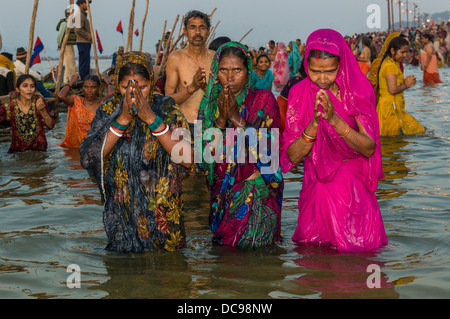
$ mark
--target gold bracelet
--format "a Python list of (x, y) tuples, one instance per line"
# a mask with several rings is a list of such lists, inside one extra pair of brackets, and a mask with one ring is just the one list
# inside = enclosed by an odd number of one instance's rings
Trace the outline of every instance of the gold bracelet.
[(341, 135), (339, 136), (343, 138), (348, 135), (350, 131), (350, 126), (351, 125), (347, 124), (347, 127), (343, 135)]
[(312, 143), (315, 142), (316, 138), (310, 137), (303, 131), (302, 135), (301, 136), (304, 141), (308, 143)]
[(304, 136), (308, 138), (308, 139), (315, 140), (316, 140), (317, 137), (313, 137), (308, 135), (307, 133), (306, 135), (306, 128), (303, 132)]

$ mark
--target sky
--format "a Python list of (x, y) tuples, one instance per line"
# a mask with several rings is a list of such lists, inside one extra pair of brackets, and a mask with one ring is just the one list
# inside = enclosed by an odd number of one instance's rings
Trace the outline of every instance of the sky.
[[(270, 40), (287, 42), (299, 38), (304, 43), (310, 33), (320, 28), (332, 28), (345, 35), (375, 31), (380, 29), (368, 27), (367, 20), (375, 11), (367, 11), (370, 4), (379, 5), (381, 30), (387, 30), (387, 0), (150, 0), (149, 9), (145, 25), (143, 45), (143, 51), (155, 53), (155, 44), (161, 37), (165, 20), (167, 20), (167, 29), (172, 28), (178, 14), (179, 19), (174, 32), (178, 34), (182, 16), (190, 10), (195, 9), (209, 14), (216, 8), (210, 24), (214, 27), (219, 21), (215, 36), (229, 36), (232, 40), (240, 40), (249, 30), (253, 29), (245, 38), (243, 42), (252, 47), (264, 46)], [(116, 51), (119, 46), (126, 43), (132, 0), (93, 0), (91, 4), (92, 19), (94, 30), (97, 30), (104, 50), (102, 55), (110, 55)], [(14, 55), (18, 47), (28, 47), (30, 24), (34, 0), (0, 0), (0, 31), (3, 42), (2, 52), (8, 52)], [(64, 11), (70, 0), (40, 0), (38, 8), (35, 27), (34, 40), (39, 36), (49, 57), (59, 57), (56, 40), (57, 35), (56, 26), (59, 20), (64, 17)], [(431, 13), (450, 11), (450, 0), (414, 0), (421, 12)], [(147, 0), (136, 0), (134, 28), (142, 32), (141, 28)], [(138, 50), (140, 38), (133, 36), (133, 48)], [(120, 20), (122, 22), (124, 36), (115, 30)], [(398, 6), (395, 6), (395, 21), (398, 22)], [(406, 21), (405, 14), (402, 21)], [(409, 5), (414, 1), (409, 0)]]

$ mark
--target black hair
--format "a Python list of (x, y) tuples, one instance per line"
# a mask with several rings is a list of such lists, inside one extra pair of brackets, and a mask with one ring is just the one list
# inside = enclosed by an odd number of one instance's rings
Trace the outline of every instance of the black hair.
[(270, 60), (267, 54), (262, 54), (260, 55), (256, 58), (256, 63), (258, 63), (261, 58), (264, 57), (268, 59), (270, 64)]
[(30, 79), (32, 80), (37, 90), (37, 81), (32, 75), (28, 74), (23, 74), (19, 76), (16, 83), (16, 87), (19, 88), (20, 86), (25, 80)]
[(88, 80), (92, 81), (96, 83), (97, 83), (98, 86), (100, 86), (100, 80), (98, 76), (96, 75), (90, 75), (92, 74), (89, 75), (85, 78), (83, 83), (87, 81)]
[(309, 53), (308, 59), (311, 58), (329, 59), (330, 58), (338, 58), (339, 61), (340, 59), (341, 58), (337, 55), (332, 54), (326, 51), (316, 49), (312, 49)]
[(231, 41), (232, 40), (228, 37), (224, 36), (223, 37), (219, 37), (214, 39), (210, 44), (208, 48), (210, 50), (217, 51), (218, 48), (223, 44)]
[(275, 46), (275, 44), (274, 40), (270, 40), (269, 43), (270, 44), (274, 44)]
[(230, 55), (233, 55), (237, 57), (242, 61), (244, 66), (248, 69), (249, 62), (248, 59), (247, 55), (238, 48), (234, 47), (227, 47), (220, 53), (219, 60), (219, 64), (222, 59)]
[(364, 45), (370, 48), (371, 44), (371, 40), (367, 37), (362, 37), (361, 42)]
[(431, 42), (433, 41), (433, 36), (429, 33), (424, 33), (420, 36), (426, 38)]
[(304, 63), (300, 63), (299, 71), (298, 71), (301, 77), (304, 79), (308, 76), (307, 75), (305, 71)]
[(206, 14), (197, 10), (192, 10), (187, 13), (186, 14), (184, 18), (184, 25), (186, 29), (188, 24), (189, 19), (194, 18), (200, 18), (204, 20), (207, 26), (208, 31), (209, 30), (211, 26), (209, 16)]
[(386, 57), (392, 57), (391, 49), (394, 49), (394, 56), (403, 46), (408, 45), (409, 47), (409, 42), (406, 38), (399, 36), (392, 39), (380, 63), (380, 65), (377, 74), (377, 82), (378, 84), (379, 75), (381, 67)]
[(119, 71), (119, 82), (126, 76), (133, 75), (131, 74), (139, 75), (148, 80), (150, 79), (150, 75), (148, 71), (143, 65), (134, 63), (126, 63)]

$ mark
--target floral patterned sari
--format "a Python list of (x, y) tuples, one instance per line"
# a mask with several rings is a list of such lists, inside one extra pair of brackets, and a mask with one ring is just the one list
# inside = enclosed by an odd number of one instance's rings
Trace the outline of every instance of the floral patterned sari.
[[(250, 161), (247, 153), (245, 161), (240, 161), (236, 158), (238, 153), (234, 135), (235, 127), (229, 122), (222, 141), (222, 150), (230, 147), (234, 149), (233, 160), (227, 161), (212, 161), (205, 157), (199, 166), (205, 173), (210, 199), (210, 206), (209, 225), (213, 235), (213, 243), (243, 248), (255, 248), (270, 245), (280, 240), (280, 228), (282, 195), (284, 184), (279, 164), (278, 143), (275, 149), (271, 147), (270, 141), (277, 140), (272, 129), (279, 129), (280, 121), (280, 115), (278, 105), (271, 91), (256, 89), (251, 84), (252, 68), (250, 55), (242, 45), (236, 42), (229, 42), (218, 49), (213, 59), (207, 91), (201, 102), (198, 117), (202, 121), (203, 129), (203, 135), (196, 138), (196, 144), (201, 142), (202, 150), (207, 150), (212, 142), (212, 138), (206, 130), (213, 126), (218, 115), (217, 99), (222, 87), (218, 80), (219, 56), (224, 49), (231, 46), (238, 48), (246, 54), (247, 58), (248, 82), (237, 97), (241, 115), (249, 125), (246, 134), (253, 129), (259, 137), (258, 141), (248, 139), (249, 147), (249, 153), (257, 149), (261, 152), (271, 156), (271, 162), (263, 161), (259, 155), (254, 162)], [(247, 180), (256, 172), (261, 172), (255, 180)], [(263, 140), (267, 142), (265, 148), (260, 146)]]
[[(103, 158), (103, 148), (109, 128), (122, 111), (123, 101), (119, 87), (119, 71), (127, 63), (135, 63), (144, 65), (149, 73), (152, 87), (153, 87), (153, 72), (150, 63), (144, 54), (137, 52), (130, 52), (118, 59), (115, 77), (115, 94), (99, 107), (90, 129), (80, 148), (82, 165), (98, 185), (104, 206), (103, 220), (108, 240), (106, 250), (122, 252), (138, 252), (160, 250), (173, 251), (185, 245), (185, 235), (181, 181), (183, 168), (175, 163), (144, 122), (136, 116), (110, 153)], [(172, 98), (150, 93), (149, 102), (153, 110), (172, 130), (181, 126), (188, 131), (188, 125), (181, 111)]]

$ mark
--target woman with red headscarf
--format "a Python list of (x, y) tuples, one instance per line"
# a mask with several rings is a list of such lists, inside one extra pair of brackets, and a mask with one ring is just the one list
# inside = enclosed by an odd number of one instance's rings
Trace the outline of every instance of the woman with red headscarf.
[(297, 242), (314, 242), (327, 244), (339, 251), (367, 251), (376, 249), (387, 243), (384, 227), (375, 192), (378, 185), (378, 179), (383, 178), (378, 121), (374, 91), (370, 83), (361, 71), (358, 64), (345, 40), (338, 32), (328, 29), (321, 29), (312, 33), (307, 40), (305, 51), (305, 68), (308, 76), (290, 90), (281, 150), (281, 165), (283, 174), (304, 160), (304, 179), (298, 202), (299, 206), (298, 224), (292, 239)]

